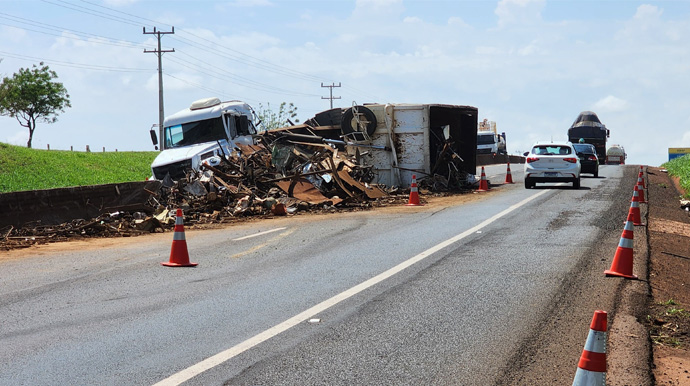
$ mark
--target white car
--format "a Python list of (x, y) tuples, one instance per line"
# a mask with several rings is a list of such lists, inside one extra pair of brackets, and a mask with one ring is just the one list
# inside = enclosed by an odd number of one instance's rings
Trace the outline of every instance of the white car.
[(524, 166), (524, 178), (525, 188), (529, 189), (534, 187), (537, 182), (541, 183), (564, 182), (572, 182), (573, 188), (578, 189), (580, 186), (580, 178), (581, 166), (579, 158), (571, 142), (539, 142), (534, 144), (531, 151), (525, 154), (526, 158)]

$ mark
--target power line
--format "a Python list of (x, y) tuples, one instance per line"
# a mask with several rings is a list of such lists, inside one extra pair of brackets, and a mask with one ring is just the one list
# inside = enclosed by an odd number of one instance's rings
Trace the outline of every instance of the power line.
[[(302, 93), (284, 89), (245, 78), (221, 68), (201, 60), (192, 55), (186, 53), (180, 50), (176, 51), (177, 52), (187, 56), (203, 64), (199, 65), (183, 59), (177, 58), (175, 59), (169, 58), (169, 60), (182, 66), (202, 73), (220, 80), (231, 81), (249, 88), (266, 91), (278, 94), (297, 96), (319, 96), (314, 94)], [(211, 67), (205, 69), (204, 66)], [(189, 64), (190, 65), (183, 64), (182, 62)]]
[[(202, 37), (191, 32), (183, 30), (179, 32), (183, 35), (189, 35), (210, 44), (205, 45), (183, 37), (175, 38), (171, 39), (185, 42), (190, 45), (207, 50), (208, 53), (222, 56), (228, 59), (283, 75), (311, 81), (322, 81), (322, 78), (309, 74), (298, 71), (263, 60), (219, 44), (215, 41)], [(114, 16), (88, 8), (74, 5), (63, 0), (53, 0), (61, 3), (65, 3), (71, 6), (59, 4), (46, 0), (41, 0), (47, 3), (115, 21), (117, 21), (132, 25), (137, 25), (130, 19)], [(128, 16), (145, 21), (166, 25), (167, 24), (140, 17), (113, 9), (84, 0), (79, 0), (84, 3)], [(241, 57), (234, 57), (222, 55), (218, 52), (218, 48), (235, 53)]]
[[(33, 29), (25, 27), (20, 27), (13, 25), (4, 23), (0, 23), (2, 25), (12, 28), (30, 31), (46, 35), (53, 36), (61, 38), (65, 38), (73, 40), (86, 41), (77, 37), (61, 34), (51, 33), (43, 31)], [(140, 48), (143, 46), (139, 43), (136, 43), (123, 41), (119, 42), (114, 42), (99, 40), (88, 40), (89, 42), (99, 44), (123, 47), (128, 48)], [(66, 31), (72, 33), (76, 35), (82, 35), (83, 38), (90, 39), (96, 38), (103, 39), (109, 39), (102, 36), (94, 35), (88, 36), (84, 36), (88, 34), (72, 30), (64, 29)]]
[(62, 61), (17, 54), (3, 51), (0, 51), (0, 54), (17, 59), (26, 60), (41, 61), (47, 63), (61, 66), (94, 70), (100, 71), (123, 72), (148, 72), (152, 71), (151, 69), (137, 68), (129, 68), (115, 67), (103, 66)]
[(135, 23), (126, 19), (114, 16), (108, 15), (102, 12), (96, 11), (81, 7), (75, 7), (74, 5), (61, 0), (54, 0), (56, 1), (67, 4), (67, 5), (60, 4), (46, 0), (40, 0), (46, 3), (61, 7), (96, 16), (106, 19), (123, 23), (139, 27), (141, 23)]

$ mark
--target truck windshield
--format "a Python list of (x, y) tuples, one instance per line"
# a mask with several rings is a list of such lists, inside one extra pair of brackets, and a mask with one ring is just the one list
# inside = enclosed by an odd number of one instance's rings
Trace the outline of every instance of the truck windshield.
[(212, 141), (226, 139), (226, 135), (221, 118), (217, 117), (211, 119), (186, 123), (179, 125), (165, 127), (164, 137), (165, 135), (165, 148), (171, 148), (187, 146)]
[(477, 144), (480, 145), (494, 144), (495, 142), (494, 136), (493, 134), (491, 135), (478, 135), (477, 138)]

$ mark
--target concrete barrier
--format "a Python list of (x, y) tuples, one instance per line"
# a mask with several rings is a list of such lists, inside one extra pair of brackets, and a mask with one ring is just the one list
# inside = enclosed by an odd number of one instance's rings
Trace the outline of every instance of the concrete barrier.
[(525, 164), (525, 157), (521, 156), (509, 155), (500, 155), (486, 154), (476, 155), (476, 162), (477, 166), (482, 166), (496, 164), (501, 164), (509, 162), (512, 164)]
[(150, 212), (151, 208), (145, 204), (149, 197), (157, 192), (161, 185), (161, 181), (142, 181), (111, 184), (16, 192), (0, 194), (0, 227), (11, 226), (20, 227), (29, 222), (40, 221), (42, 225), (56, 225), (76, 219), (85, 219), (94, 218), (104, 213), (121, 210)]

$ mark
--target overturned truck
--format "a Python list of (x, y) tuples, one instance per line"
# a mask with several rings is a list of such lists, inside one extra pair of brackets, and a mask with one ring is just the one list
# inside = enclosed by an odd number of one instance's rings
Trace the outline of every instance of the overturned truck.
[(473, 183), (476, 170), (476, 158), (478, 111), (476, 107), (436, 104), (365, 104), (345, 109), (337, 108), (320, 113), (302, 125), (287, 127), (271, 131), (302, 135), (304, 140), (310, 137), (322, 138), (324, 142), (340, 147), (349, 154), (354, 156), (358, 164), (372, 166), (372, 183), (388, 186), (409, 187), (413, 174), (419, 179), (426, 179), (430, 186), (439, 189), (453, 189), (465, 187)]

